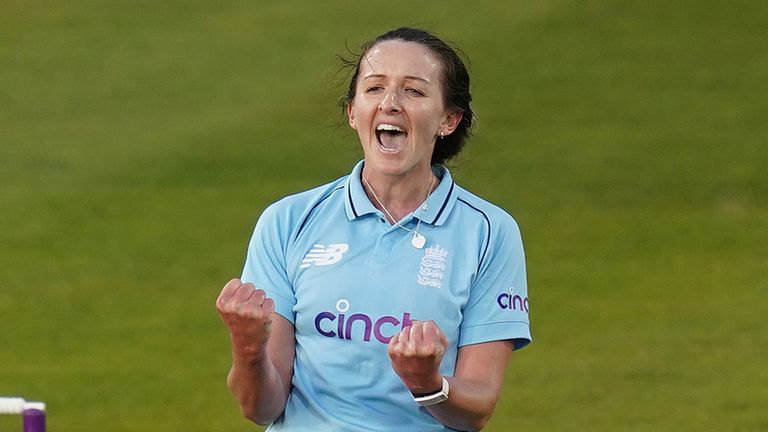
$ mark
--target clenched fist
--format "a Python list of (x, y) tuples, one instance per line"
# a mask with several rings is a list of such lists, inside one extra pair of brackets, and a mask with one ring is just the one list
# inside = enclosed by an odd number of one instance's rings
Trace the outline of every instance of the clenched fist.
[(236, 278), (229, 281), (223, 288), (216, 302), (217, 309), (222, 319), (228, 328), (231, 336), (233, 353), (244, 355), (259, 355), (266, 352), (265, 346), (269, 339), (272, 316), (275, 306), (273, 300), (268, 298), (263, 290), (257, 289), (251, 283), (243, 283)]
[(393, 369), (412, 393), (417, 394), (429, 393), (440, 389), (442, 385), (442, 377), (439, 371), (440, 364), (448, 344), (447, 338), (434, 321), (413, 321), (411, 325), (403, 329), (390, 340), (388, 347), (388, 353)]

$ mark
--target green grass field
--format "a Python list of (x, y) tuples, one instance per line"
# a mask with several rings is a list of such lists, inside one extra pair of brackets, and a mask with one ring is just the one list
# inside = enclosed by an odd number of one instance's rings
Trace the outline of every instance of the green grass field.
[[(222, 284), (241, 270), (247, 239), (261, 210), (276, 198), (344, 176), (361, 154), (335, 103), (344, 86), (335, 55), (396, 25), (422, 25), (454, 41), (469, 55), (478, 125), (472, 142), (452, 167), (459, 183), (507, 209), (519, 220), (526, 244), (535, 342), (512, 360), (502, 397), (488, 431), (768, 431), (768, 328), (764, 323), (768, 308), (768, 2), (748, 1), (436, 1), (371, 4), (345, 2), (3, 1), (0, 7), (0, 393), (48, 402), (50, 431), (258, 431), (241, 418), (224, 382), (229, 363), (228, 338), (212, 304)], [(0, 418), (0, 430), (18, 430), (18, 419)]]

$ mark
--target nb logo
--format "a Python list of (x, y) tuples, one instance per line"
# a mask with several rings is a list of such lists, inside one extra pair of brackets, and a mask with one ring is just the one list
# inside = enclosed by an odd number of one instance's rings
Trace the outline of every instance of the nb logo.
[(305, 256), (299, 268), (306, 268), (313, 265), (318, 266), (325, 266), (334, 264), (338, 262), (342, 259), (344, 253), (349, 249), (349, 245), (344, 243), (340, 243), (336, 244), (331, 244), (327, 246), (320, 244), (315, 244), (309, 252)]

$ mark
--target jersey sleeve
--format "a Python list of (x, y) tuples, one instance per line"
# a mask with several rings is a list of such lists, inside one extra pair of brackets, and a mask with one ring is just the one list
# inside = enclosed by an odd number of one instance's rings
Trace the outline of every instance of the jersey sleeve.
[(274, 302), (276, 312), (287, 319), (292, 323), (295, 323), (295, 315), (293, 309), (296, 303), (295, 293), (287, 275), (286, 256), (288, 237), (287, 223), (281, 219), (281, 213), (277, 210), (277, 205), (273, 204), (263, 212), (257, 223), (249, 243), (244, 267), (241, 278), (243, 282), (250, 282), (257, 288), (263, 289)]
[(518, 350), (529, 344), (532, 339), (530, 330), (528, 292), (523, 245), (519, 229), (515, 221), (510, 216), (506, 217), (490, 225), (490, 240), (476, 277), (472, 285), (467, 303), (464, 309), (459, 346), (502, 340), (510, 340), (514, 342), (514, 349)]

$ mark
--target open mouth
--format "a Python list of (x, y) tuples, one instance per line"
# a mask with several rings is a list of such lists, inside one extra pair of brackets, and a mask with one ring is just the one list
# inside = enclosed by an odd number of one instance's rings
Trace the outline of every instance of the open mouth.
[(376, 135), (379, 147), (383, 153), (397, 153), (404, 147), (408, 133), (398, 126), (389, 124), (379, 124), (376, 129)]

